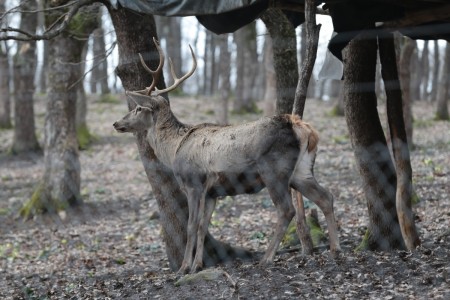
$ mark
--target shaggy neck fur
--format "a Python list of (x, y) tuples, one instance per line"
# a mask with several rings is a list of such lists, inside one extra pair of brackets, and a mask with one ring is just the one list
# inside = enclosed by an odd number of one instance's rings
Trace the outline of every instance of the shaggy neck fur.
[(160, 105), (160, 110), (154, 126), (149, 129), (148, 136), (149, 141), (157, 156), (165, 165), (171, 167), (177, 149), (179, 144), (191, 126), (189, 126), (179, 121), (172, 112), (168, 104), (166, 103)]

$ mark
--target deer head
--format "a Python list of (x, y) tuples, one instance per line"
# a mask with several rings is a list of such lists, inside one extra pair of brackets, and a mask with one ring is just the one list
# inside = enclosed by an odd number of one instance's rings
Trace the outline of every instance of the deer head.
[(139, 54), (140, 60), (145, 70), (151, 74), (153, 79), (151, 85), (142, 90), (132, 91), (126, 91), (126, 94), (137, 106), (127, 114), (120, 120), (113, 124), (114, 128), (119, 132), (135, 132), (149, 129), (155, 124), (158, 119), (165, 118), (172, 116), (169, 103), (161, 94), (169, 92), (175, 89), (195, 72), (197, 64), (195, 55), (190, 45), (189, 46), (193, 60), (193, 65), (190, 71), (180, 78), (176, 76), (172, 61), (169, 57), (169, 62), (172, 76), (174, 79), (174, 83), (170, 86), (164, 89), (160, 90), (156, 88), (157, 81), (161, 75), (165, 58), (158, 41), (154, 37), (153, 39), (161, 60), (156, 70), (153, 70), (147, 66), (141, 54)]

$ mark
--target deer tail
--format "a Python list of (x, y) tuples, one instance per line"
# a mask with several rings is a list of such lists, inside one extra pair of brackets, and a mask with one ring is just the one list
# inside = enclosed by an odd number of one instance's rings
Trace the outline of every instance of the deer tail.
[(292, 123), (294, 131), (301, 142), (301, 144), (306, 142), (307, 149), (308, 153), (317, 151), (317, 145), (318, 147), (319, 137), (317, 131), (309, 124), (305, 122), (297, 115), (290, 115), (290, 119)]

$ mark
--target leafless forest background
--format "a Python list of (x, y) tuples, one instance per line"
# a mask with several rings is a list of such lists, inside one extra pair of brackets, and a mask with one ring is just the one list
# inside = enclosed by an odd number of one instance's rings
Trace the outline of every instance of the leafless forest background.
[[(85, 205), (71, 215), (63, 211), (54, 215), (36, 215), (25, 221), (20, 215), (43, 175), (44, 159), (42, 155), (47, 108), (49, 41), (29, 43), (0, 40), (0, 296), (10, 299), (24, 299), (77, 297), (86, 298), (106, 297), (115, 298), (275, 298), (400, 298), (441, 299), (450, 297), (449, 227), (450, 219), (450, 125), (448, 111), (450, 92), (450, 47), (447, 41), (416, 41), (396, 36), (397, 55), (401, 80), (407, 83), (405, 107), (411, 114), (405, 117), (411, 148), (414, 187), (418, 202), (413, 208), (423, 244), (416, 252), (396, 251), (389, 253), (354, 253), (366, 231), (367, 209), (344, 117), (339, 63), (329, 60), (326, 46), (331, 36), (331, 23), (327, 15), (317, 19), (323, 26), (316, 65), (310, 83), (304, 118), (318, 130), (321, 138), (315, 171), (318, 178), (336, 197), (335, 207), (344, 253), (338, 260), (331, 260), (323, 237), (314, 256), (307, 258), (286, 246), (272, 268), (262, 268), (251, 262), (239, 262), (219, 267), (219, 277), (179, 286), (169, 266), (160, 233), (159, 212), (132, 136), (119, 135), (111, 125), (128, 111), (122, 85), (115, 73), (118, 57), (115, 33), (107, 11), (100, 7), (83, 41), (81, 66), (82, 70), (73, 88), (77, 90), (77, 124), (81, 171), (81, 194)], [(257, 21), (231, 34), (217, 36), (207, 31), (194, 18), (154, 17), (164, 52), (174, 60), (177, 74), (183, 74), (191, 64), (188, 44), (192, 45), (199, 61), (197, 72), (178, 90), (170, 95), (171, 105), (178, 118), (187, 123), (215, 122), (237, 124), (275, 113), (276, 92), (271, 41), (262, 22)], [(275, 212), (268, 195), (264, 192), (255, 196), (226, 197), (220, 200), (210, 228), (215, 237), (234, 245), (257, 251), (264, 251), (274, 226)], [(385, 96), (379, 67), (377, 73), (378, 108), (386, 132)], [(305, 56), (305, 32), (302, 25), (296, 30), (299, 63)], [(22, 26), (19, 10), (2, 21), (1, 26)], [(0, 12), (14, 7), (18, 1), (6, 0), (0, 4)], [(38, 33), (43, 31), (43, 16), (36, 13), (35, 27)], [(324, 228), (324, 219), (319, 215), (319, 225)], [(169, 85), (170, 81), (167, 68), (164, 75)], [(26, 58), (35, 63), (26, 66)]]

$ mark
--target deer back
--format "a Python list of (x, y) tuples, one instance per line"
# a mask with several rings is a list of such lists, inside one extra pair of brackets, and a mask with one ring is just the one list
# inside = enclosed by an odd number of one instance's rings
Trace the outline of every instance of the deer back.
[(288, 115), (279, 115), (281, 116), (267, 117), (253, 122), (232, 126), (204, 126), (192, 128), (177, 148), (174, 164), (179, 165), (173, 167), (184, 168), (197, 168), (201, 171), (206, 173), (211, 172), (219, 173), (223, 172), (240, 173), (245, 172), (256, 166), (258, 161), (269, 160), (276, 160), (283, 156), (287, 161), (291, 161), (295, 164), (299, 151), (299, 139), (293, 128), (292, 122)]

